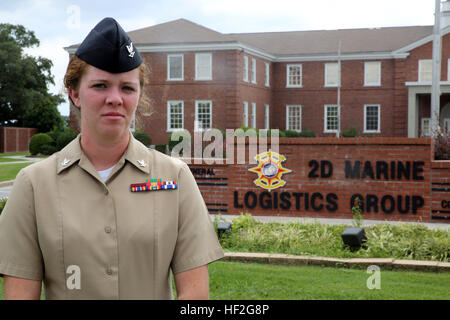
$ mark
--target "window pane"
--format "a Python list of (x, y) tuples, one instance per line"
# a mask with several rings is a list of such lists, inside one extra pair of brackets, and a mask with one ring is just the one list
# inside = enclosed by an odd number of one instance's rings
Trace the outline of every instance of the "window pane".
[(301, 111), (300, 106), (288, 106), (288, 129), (291, 130), (295, 130), (300, 131), (301, 129)]
[(379, 110), (378, 106), (367, 106), (366, 109), (366, 130), (369, 131), (378, 131), (378, 128)]
[(339, 118), (338, 111), (338, 107), (336, 106), (326, 106), (326, 131), (336, 131), (338, 128), (338, 116)]
[(179, 79), (183, 78), (182, 61), (182, 56), (172, 56), (170, 57), (169, 58), (169, 79)]
[(432, 60), (420, 60), (419, 63), (419, 82), (431, 82), (432, 80)]
[(211, 54), (197, 54), (196, 57), (196, 78), (199, 79), (210, 79), (211, 77)]
[(172, 129), (182, 129), (183, 127), (183, 104), (180, 102), (170, 102), (169, 105), (169, 128)]
[(328, 86), (337, 86), (338, 84), (338, 64), (336, 63), (329, 63), (325, 65), (326, 69), (325, 75), (326, 73), (325, 85)]
[(301, 66), (297, 65), (293, 65), (295, 66), (289, 66), (288, 71), (288, 85), (295, 86), (301, 86)]
[(204, 129), (211, 128), (211, 114), (210, 116), (211, 104), (208, 102), (198, 102), (197, 105), (197, 113), (198, 129)]
[(381, 64), (377, 62), (373, 63), (365, 63), (365, 84), (368, 85), (378, 85), (380, 82), (380, 68)]

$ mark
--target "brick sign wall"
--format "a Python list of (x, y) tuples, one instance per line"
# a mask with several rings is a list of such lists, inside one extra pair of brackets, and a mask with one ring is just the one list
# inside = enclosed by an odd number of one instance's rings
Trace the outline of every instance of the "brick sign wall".
[(0, 127), (0, 153), (15, 152), (28, 151), (29, 145), (29, 141), (32, 136), (38, 132), (38, 130), (34, 128), (5, 127)]
[[(431, 140), (427, 138), (410, 139), (406, 138), (314, 138), (280, 138), (278, 153), (285, 157), (285, 161), (272, 161), (272, 165), (267, 163), (261, 167), (258, 163), (248, 164), (249, 144), (235, 145), (233, 164), (194, 164), (189, 165), (196, 179), (210, 213), (235, 214), (246, 212), (256, 215), (266, 215), (344, 218), (352, 218), (351, 208), (357, 197), (362, 201), (363, 216), (365, 219), (414, 221), (430, 221), (438, 216), (442, 218), (450, 215), (450, 200), (447, 207), (441, 208), (442, 201), (450, 199), (435, 189), (450, 189), (450, 166), (447, 161), (439, 165), (431, 161)], [(246, 151), (246, 164), (236, 164), (237, 154), (239, 147), (244, 147)], [(257, 185), (265, 186), (285, 182), (284, 186), (268, 190)], [(277, 177), (276, 172), (283, 168), (288, 171)], [(230, 162), (232, 153), (228, 152), (228, 163)], [(257, 173), (265, 171), (265, 175)], [(271, 147), (268, 142), (267, 150)]]

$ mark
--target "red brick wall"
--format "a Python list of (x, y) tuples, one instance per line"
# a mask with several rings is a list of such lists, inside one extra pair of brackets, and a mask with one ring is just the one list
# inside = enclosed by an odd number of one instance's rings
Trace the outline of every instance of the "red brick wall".
[(450, 161), (431, 161), (432, 173), (432, 211), (432, 215), (433, 219), (445, 221), (450, 221)]
[[(190, 165), (204, 198), (210, 213), (235, 214), (247, 211), (256, 215), (270, 215), (342, 218), (352, 218), (350, 200), (353, 195), (360, 194), (364, 199), (365, 208), (363, 215), (365, 219), (416, 221), (431, 221), (432, 198), (431, 181), (435, 182), (435, 174), (443, 175), (448, 182), (450, 174), (448, 163), (441, 173), (435, 173), (433, 164), (433, 179), (432, 181), (431, 148), (430, 138), (413, 139), (403, 138), (329, 138), (305, 139), (281, 138), (278, 152), (286, 157), (286, 161), (282, 162), (283, 167), (293, 171), (280, 177), (287, 182), (284, 187), (267, 192), (263, 196), (264, 201), (272, 200), (272, 209), (264, 209), (259, 203), (253, 208), (248, 208), (245, 203), (246, 193), (251, 201), (255, 195), (259, 198), (266, 191), (253, 183), (258, 175), (247, 170), (256, 166), (256, 164), (236, 164)], [(374, 169), (375, 177), (357, 178), (346, 177), (345, 170), (346, 160), (353, 166), (359, 160), (362, 172), (366, 161)], [(315, 159), (319, 164), (323, 161), (329, 161), (334, 168), (331, 176), (320, 177), (320, 166), (317, 171), (318, 177), (308, 177), (315, 165), (309, 162)], [(392, 162), (396, 163), (396, 168), (401, 165), (411, 167), (409, 179), (402, 175), (400, 179), (396, 176), (392, 179), (391, 172)], [(383, 175), (376, 177), (376, 167), (377, 161), (388, 164), (388, 178)], [(291, 206), (286, 209), (287, 203), (281, 200), (282, 193), (289, 193)], [(413, 213), (412, 200), (419, 201), (423, 199), (423, 204)], [(418, 169), (415, 174), (420, 178), (414, 180), (412, 174), (414, 164)], [(304, 200), (307, 192), (310, 206), (305, 207)], [(391, 213), (386, 213), (391, 210), (392, 198), (396, 206)], [(274, 209), (275, 193), (278, 200), (278, 207)], [(401, 207), (407, 213), (399, 213), (398, 202)], [(299, 209), (296, 208), (296, 197), (299, 197)], [(408, 197), (410, 206), (408, 210), (405, 202)], [(384, 211), (381, 205), (384, 200)], [(206, 169), (203, 173), (198, 169)], [(332, 201), (326, 200), (328, 195)], [(336, 211), (331, 210), (337, 205)], [(208, 169), (213, 170), (206, 174)], [(324, 173), (328, 172), (327, 167)]]
[(28, 151), (29, 141), (32, 136), (38, 132), (38, 130), (34, 128), (5, 127), (0, 127), (0, 153), (17, 152), (24, 151)]

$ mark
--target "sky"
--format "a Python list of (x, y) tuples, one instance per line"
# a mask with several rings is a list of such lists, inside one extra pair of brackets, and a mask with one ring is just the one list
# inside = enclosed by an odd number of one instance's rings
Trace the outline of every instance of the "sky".
[[(183, 18), (222, 33), (272, 32), (282, 31), (323, 30), (359, 28), (368, 28), (400, 26), (434, 25), (435, 0), (252, 0), (16, 0), (12, 1), (0, 0), (0, 23), (20, 24), (33, 31), (40, 41), (40, 46), (26, 50), (26, 54), (45, 57), (53, 61), (52, 73), (55, 79), (55, 85), (50, 85), (49, 90), (53, 93), (63, 93), (63, 79), (69, 55), (63, 48), (81, 42), (93, 27), (104, 17), (114, 17), (126, 32), (178, 19)], [(57, 107), (62, 115), (69, 115), (69, 106), (67, 102)]]

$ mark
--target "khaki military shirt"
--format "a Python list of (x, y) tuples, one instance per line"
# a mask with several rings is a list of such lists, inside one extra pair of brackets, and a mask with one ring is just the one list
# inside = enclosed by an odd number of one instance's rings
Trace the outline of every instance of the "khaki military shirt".
[[(46, 159), (21, 170), (17, 177), (6, 205), (0, 217), (0, 274), (36, 280), (44, 280), (46, 299), (172, 299), (170, 269), (175, 274), (204, 265), (221, 258), (223, 254), (203, 199), (188, 166), (182, 161), (148, 149), (131, 136), (130, 142), (126, 151), (104, 184), (91, 163), (81, 149), (78, 137), (62, 150)], [(138, 192), (131, 192), (130, 185), (157, 178), (167, 181), (176, 181), (179, 189)]]

